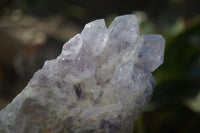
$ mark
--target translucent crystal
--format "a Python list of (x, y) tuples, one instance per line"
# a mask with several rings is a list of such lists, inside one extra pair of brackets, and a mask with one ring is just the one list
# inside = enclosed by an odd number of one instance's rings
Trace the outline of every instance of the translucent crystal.
[(123, 15), (115, 18), (111, 25), (107, 29), (103, 19), (98, 20), (88, 23), (80, 34), (78, 34), (64, 44), (61, 54), (55, 60), (46, 61), (42, 69), (37, 71), (24, 90), (8, 105), (4, 109), (0, 111), (0, 133), (43, 133), (47, 132), (52, 133), (132, 133), (134, 123), (138, 116), (150, 100), (153, 90), (154, 84), (154, 80), (151, 74), (157, 67), (163, 63), (164, 49), (164, 38), (160, 35), (144, 35), (140, 36), (137, 19), (135, 15)]

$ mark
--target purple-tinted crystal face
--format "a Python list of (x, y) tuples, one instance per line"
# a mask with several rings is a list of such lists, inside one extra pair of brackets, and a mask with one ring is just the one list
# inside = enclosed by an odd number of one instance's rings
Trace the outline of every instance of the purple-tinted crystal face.
[(115, 18), (108, 29), (103, 19), (98, 20), (88, 23), (80, 34), (78, 34), (64, 44), (61, 54), (55, 60), (46, 61), (42, 69), (35, 73), (35, 74), (25, 89), (5, 108), (0, 113), (0, 132), (7, 133), (28, 133), (26, 132), (37, 133), (47, 132), (56, 133), (126, 133), (132, 133), (135, 120), (149, 101), (151, 97), (154, 85), (154, 80), (151, 71), (153, 71), (163, 62), (164, 50), (164, 45), (165, 41), (161, 35), (140, 35), (137, 19), (135, 15), (123, 15)]
[(124, 16), (116, 17), (109, 27), (108, 29), (109, 31), (109, 44), (108, 46), (114, 50), (118, 50), (114, 52), (119, 52), (123, 49), (127, 48), (127, 46), (135, 43), (139, 37), (139, 29), (137, 20), (136, 16), (132, 15), (126, 15)]
[(61, 55), (57, 58), (63, 60), (74, 60), (77, 56), (78, 55), (80, 50), (81, 50), (83, 44), (82, 39), (80, 35), (81, 34), (78, 34), (75, 36), (67, 42), (64, 44)]
[(83, 46), (84, 52), (86, 52), (90, 54), (90, 56), (94, 56), (94, 57), (99, 55), (99, 53), (100, 55), (105, 46), (108, 38), (108, 31), (106, 27), (105, 21), (102, 19), (99, 20), (97, 20), (87, 24), (86, 25), (81, 33), (81, 35), (83, 39), (84, 44)]
[(140, 58), (141, 62), (142, 62), (148, 67), (150, 71), (153, 71), (163, 63), (164, 53), (165, 42), (164, 38), (160, 35), (155, 35), (151, 34), (153, 35), (142, 35), (141, 37), (144, 41), (142, 46), (141, 47), (139, 51), (138, 57)]

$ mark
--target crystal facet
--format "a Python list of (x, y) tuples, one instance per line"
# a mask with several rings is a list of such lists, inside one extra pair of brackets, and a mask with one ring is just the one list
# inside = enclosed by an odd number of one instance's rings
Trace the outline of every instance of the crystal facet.
[(135, 15), (123, 15), (115, 18), (111, 25), (107, 29), (103, 19), (98, 20), (88, 23), (80, 34), (78, 34), (64, 44), (61, 54), (55, 60), (46, 61), (42, 69), (38, 70), (23, 91), (8, 105), (4, 109), (0, 111), (0, 132), (3, 133), (90, 133), (131, 133), (133, 129), (134, 123), (138, 116), (150, 100), (153, 91), (154, 81), (151, 71), (154, 71), (157, 67), (163, 63), (164, 49), (165, 41), (161, 35), (144, 35), (140, 36), (137, 19)]

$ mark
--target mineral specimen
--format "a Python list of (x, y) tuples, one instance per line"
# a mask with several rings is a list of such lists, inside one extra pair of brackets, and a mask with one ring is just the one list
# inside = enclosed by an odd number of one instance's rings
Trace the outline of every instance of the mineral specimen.
[(0, 132), (3, 133), (132, 133), (135, 120), (149, 101), (151, 97), (154, 85), (154, 80), (151, 74), (163, 61), (165, 41), (161, 35), (140, 35), (137, 20), (135, 15), (123, 15), (115, 18), (111, 25), (107, 29), (103, 19), (98, 20), (88, 23), (80, 34), (78, 34), (64, 44), (61, 54), (56, 59), (45, 62), (43, 68), (37, 71), (24, 90), (8, 105), (0, 112)]

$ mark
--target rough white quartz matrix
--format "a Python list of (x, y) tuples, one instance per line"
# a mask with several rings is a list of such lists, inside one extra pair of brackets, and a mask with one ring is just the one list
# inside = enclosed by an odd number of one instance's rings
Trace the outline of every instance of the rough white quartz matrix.
[(8, 105), (0, 112), (0, 133), (131, 133), (133, 130), (134, 122), (145, 106), (149, 101), (151, 97), (154, 85), (154, 80), (151, 74), (163, 61), (164, 49), (165, 41), (161, 35), (140, 35), (139, 32), (138, 22), (135, 15), (123, 15), (115, 18), (111, 25), (107, 29), (103, 19), (96, 20), (87, 24), (81, 33), (75, 36), (64, 44), (61, 54), (56, 59), (45, 62), (43, 68), (37, 71), (24, 90)]

